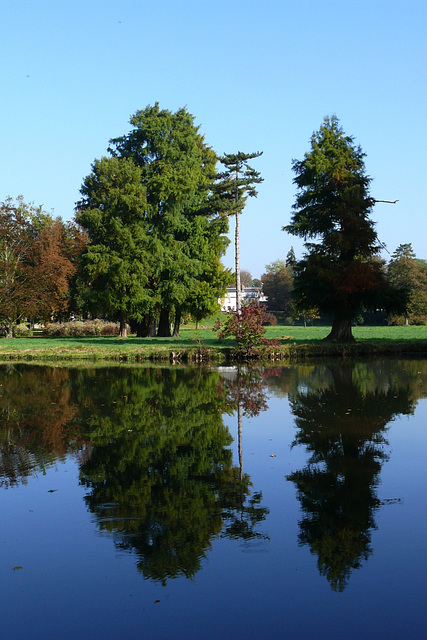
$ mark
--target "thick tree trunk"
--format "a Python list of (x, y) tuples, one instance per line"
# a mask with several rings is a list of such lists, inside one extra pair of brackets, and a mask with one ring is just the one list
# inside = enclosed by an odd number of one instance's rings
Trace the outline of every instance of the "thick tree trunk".
[(135, 323), (134, 328), (136, 332), (136, 336), (140, 338), (147, 337), (147, 327), (146, 323), (144, 321)]
[(328, 335), (324, 340), (334, 342), (345, 343), (354, 342), (354, 338), (352, 334), (352, 329), (351, 318), (349, 317), (338, 314), (335, 314), (334, 317), (331, 331)]
[(127, 336), (127, 316), (125, 311), (121, 311), (120, 314), (120, 328), (119, 337), (122, 338), (126, 338)]
[(146, 316), (142, 321), (135, 324), (136, 333), (137, 337), (155, 337), (155, 318), (152, 316)]
[(174, 327), (173, 332), (173, 337), (179, 337), (179, 333), (181, 318), (182, 314), (180, 310), (175, 311)]
[(170, 320), (170, 307), (162, 307), (160, 313), (158, 328), (157, 335), (159, 337), (171, 337)]
[(5, 337), (9, 339), (13, 338), (13, 324), (11, 323), (6, 325), (6, 335)]

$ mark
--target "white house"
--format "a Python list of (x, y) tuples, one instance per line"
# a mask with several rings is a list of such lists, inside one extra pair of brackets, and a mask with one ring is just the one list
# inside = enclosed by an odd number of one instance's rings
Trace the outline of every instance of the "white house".
[[(261, 289), (256, 287), (246, 287), (242, 284), (242, 292), (241, 294), (242, 304), (249, 303), (252, 301), (256, 301), (261, 304), (267, 302), (267, 297), (263, 294)], [(224, 298), (220, 299), (221, 309), (223, 311), (233, 310), (234, 312), (236, 309), (236, 288), (229, 287), (227, 290), (226, 294)]]

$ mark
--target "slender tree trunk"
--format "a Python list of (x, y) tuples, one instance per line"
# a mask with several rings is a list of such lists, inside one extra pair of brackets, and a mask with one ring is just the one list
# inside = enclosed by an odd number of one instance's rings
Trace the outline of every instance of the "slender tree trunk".
[(126, 338), (127, 336), (127, 324), (126, 319), (127, 321), (127, 316), (125, 311), (121, 311), (120, 314), (120, 332), (119, 334), (120, 338)]
[(199, 330), (199, 324), (200, 324), (198, 319), (197, 321), (196, 319), (196, 330)]
[(170, 307), (162, 307), (160, 313), (158, 328), (157, 335), (159, 337), (171, 337), (170, 320)]
[(239, 214), (240, 213), (236, 212), (235, 237), (235, 260), (236, 282), (236, 310), (239, 314), (241, 310), (241, 289), (240, 266), (240, 258), (239, 235)]
[(154, 316), (152, 317), (151, 317), (147, 335), (147, 337), (155, 337), (156, 335), (156, 320)]
[[(240, 265), (240, 247), (239, 224), (239, 212), (240, 211), (236, 210), (235, 237), (235, 260), (236, 282), (236, 310), (240, 315), (241, 309), (241, 288)], [(235, 172), (236, 184), (235, 201), (237, 205), (239, 201), (239, 194), (237, 185), (238, 183), (238, 171)]]
[(329, 341), (335, 342), (344, 343), (354, 342), (354, 338), (352, 332), (352, 328), (351, 317), (346, 316), (336, 313), (334, 316), (331, 332), (328, 335), (324, 340)]
[(179, 337), (179, 333), (181, 318), (182, 315), (181, 310), (176, 310), (175, 313), (174, 326), (173, 333), (173, 337)]

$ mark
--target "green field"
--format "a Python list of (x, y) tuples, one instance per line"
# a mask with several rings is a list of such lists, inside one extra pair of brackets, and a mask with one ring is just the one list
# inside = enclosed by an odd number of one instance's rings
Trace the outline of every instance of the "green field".
[[(161, 357), (179, 357), (185, 352), (192, 354), (208, 349), (218, 354), (234, 346), (234, 341), (230, 338), (219, 343), (216, 333), (210, 329), (195, 329), (194, 325), (184, 325), (179, 338), (138, 338), (131, 336), (125, 339), (114, 337), (78, 337), (57, 338), (39, 337), (10, 339), (0, 338), (0, 360), (23, 359), (57, 360), (62, 359), (141, 359)], [(395, 327), (361, 327), (352, 329), (360, 349), (363, 345), (381, 348), (403, 345), (416, 345), (418, 352), (425, 344), (427, 350), (427, 326)], [(317, 327), (283, 326), (267, 327), (266, 338), (280, 338), (284, 353), (292, 348), (306, 346), (304, 353), (307, 354), (310, 347), (328, 347), (322, 341), (329, 331), (329, 327)]]
[[(391, 341), (396, 342), (406, 341), (415, 342), (427, 340), (427, 326), (365, 326), (353, 327), (353, 334), (356, 340), (362, 342), (387, 342)], [(267, 329), (267, 337), (272, 338), (286, 336), (289, 341), (300, 343), (308, 343), (321, 340), (328, 335), (331, 327), (315, 327), (289, 326), (274, 326)]]

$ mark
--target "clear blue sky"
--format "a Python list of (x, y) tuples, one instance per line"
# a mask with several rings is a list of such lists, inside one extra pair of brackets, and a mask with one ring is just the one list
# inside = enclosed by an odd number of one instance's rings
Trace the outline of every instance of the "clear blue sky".
[[(346, 133), (353, 136), (366, 154), (367, 173), (373, 178), (371, 193), (377, 199), (400, 200), (396, 205), (377, 204), (373, 214), (379, 237), (391, 253), (401, 243), (411, 242), (418, 257), (427, 259), (426, 232), (427, 184), (427, 0), (239, 0), (156, 0), (2, 0), (0, 56), (1, 88), (0, 113), (1, 148), (0, 199), (19, 196), (71, 220), (80, 187), (94, 159), (105, 155), (109, 139), (129, 132), (129, 116), (157, 100), (162, 108), (174, 110), (187, 105), (208, 142), (218, 153), (263, 151), (263, 156), (252, 163), (265, 177), (257, 199), (251, 199), (241, 217), (241, 266), (258, 278), (268, 263), (284, 257), (292, 244), (299, 257), (303, 244), (280, 230), (289, 221), (295, 193), (291, 168), (291, 159), (301, 159), (309, 147), (309, 139), (326, 115), (337, 114)], [(226, 266), (233, 266), (232, 247), (224, 258)]]

